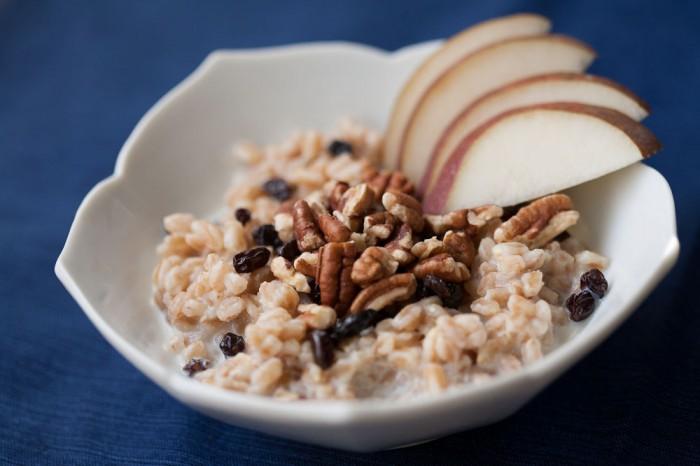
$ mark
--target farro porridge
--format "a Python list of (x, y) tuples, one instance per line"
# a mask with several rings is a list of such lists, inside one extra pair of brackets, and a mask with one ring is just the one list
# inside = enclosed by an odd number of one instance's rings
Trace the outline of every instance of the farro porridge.
[(281, 144), (261, 147), (248, 143), (237, 145), (236, 154), (249, 168), (238, 172), (226, 197), (227, 212), (215, 221), (194, 218), (190, 213), (174, 213), (163, 220), (167, 234), (158, 248), (159, 261), (153, 273), (154, 300), (174, 330), (167, 347), (178, 356), (184, 372), (200, 381), (232, 390), (289, 399), (402, 398), (443, 391), (467, 383), (477, 383), (535, 362), (570, 337), (608, 289), (603, 273), (608, 259), (585, 248), (566, 232), (580, 217), (567, 195), (553, 194), (524, 205), (506, 209), (491, 205), (439, 215), (424, 214), (411, 182), (400, 173), (376, 169), (382, 147), (380, 134), (345, 120), (328, 136), (312, 131), (296, 133)]

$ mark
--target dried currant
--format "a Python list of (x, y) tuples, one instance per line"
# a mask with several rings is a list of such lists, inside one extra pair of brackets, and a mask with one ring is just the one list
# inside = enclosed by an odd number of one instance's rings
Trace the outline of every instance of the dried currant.
[(272, 224), (263, 224), (257, 228), (252, 232), (252, 236), (255, 244), (263, 246), (274, 246), (275, 242), (279, 240), (277, 232)]
[(281, 178), (272, 178), (264, 183), (262, 187), (266, 194), (280, 201), (286, 201), (293, 195), (294, 187)]
[(580, 279), (580, 288), (589, 290), (600, 299), (606, 294), (608, 287), (608, 283), (603, 273), (597, 269), (591, 269), (583, 274)]
[(237, 273), (249, 273), (266, 265), (270, 257), (270, 251), (266, 248), (262, 247), (258, 247), (236, 254), (233, 258), (233, 266)]
[(429, 273), (423, 280), (424, 286), (430, 290), (442, 300), (444, 306), (455, 309), (459, 307), (463, 300), (464, 294), (462, 287), (458, 284), (447, 282), (436, 276)]
[(327, 369), (333, 365), (335, 358), (334, 352), (335, 346), (334, 342), (329, 333), (323, 330), (316, 330), (311, 332), (310, 339), (315, 362), (323, 369)]
[(243, 225), (245, 225), (251, 218), (251, 211), (245, 208), (239, 208), (235, 210), (234, 215), (236, 219), (237, 220)]
[(223, 337), (219, 344), (219, 347), (224, 355), (227, 357), (232, 357), (241, 352), (245, 350), (245, 341), (243, 337), (238, 335), (231, 332), (227, 332)]
[(207, 369), (209, 365), (208, 361), (203, 359), (192, 359), (186, 363), (183, 367), (183, 371), (187, 372), (190, 377), (191, 377), (196, 373), (203, 371)]
[(586, 289), (585, 289), (569, 296), (569, 297), (566, 301), (566, 306), (569, 311), (571, 320), (578, 322), (586, 319), (593, 313), (595, 305), (595, 298), (592, 292)]
[(424, 280), (417, 279), (417, 284), (416, 291), (413, 298), (417, 301), (436, 294), (425, 284)]
[(333, 156), (339, 156), (345, 154), (352, 154), (353, 150), (352, 145), (346, 141), (340, 140), (333, 140), (328, 147), (328, 152)]
[(333, 329), (332, 336), (337, 341), (357, 335), (364, 330), (376, 323), (377, 312), (373, 310), (369, 309), (359, 313), (349, 315), (343, 319), (338, 321)]
[(296, 240), (292, 240), (292, 241), (282, 244), (276, 247), (276, 253), (291, 262), (293, 262), (301, 253), (298, 247), (298, 244)]

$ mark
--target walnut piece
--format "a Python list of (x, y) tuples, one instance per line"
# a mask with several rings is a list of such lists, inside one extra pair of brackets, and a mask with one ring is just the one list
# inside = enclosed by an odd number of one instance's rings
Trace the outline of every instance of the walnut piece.
[(374, 192), (364, 183), (351, 187), (346, 191), (341, 198), (342, 214), (348, 217), (359, 217), (368, 213), (371, 209), (375, 201)]
[(320, 249), (319, 262), (316, 277), (316, 281), (320, 290), (320, 300), (322, 305), (334, 307), (338, 315), (343, 315), (354, 300), (356, 287), (351, 278), (352, 268), (356, 253), (356, 249), (353, 242), (335, 243), (328, 243)]
[(298, 246), (301, 251), (313, 251), (321, 247), (325, 242), (317, 225), (312, 209), (306, 201), (302, 200), (297, 200), (293, 207), (293, 213), (294, 231)]
[(335, 217), (330, 215), (320, 215), (318, 218), (318, 224), (321, 231), (322, 231), (327, 242), (344, 242), (350, 240), (351, 230)]
[(405, 265), (409, 264), (415, 260), (415, 256), (410, 252), (414, 244), (413, 237), (413, 232), (411, 228), (408, 224), (402, 224), (397, 231), (394, 238), (390, 242), (385, 245), (385, 247), (399, 263), (401, 265)]
[(473, 237), (479, 234), (480, 231), (491, 221), (502, 217), (504, 212), (502, 208), (498, 206), (490, 204), (470, 209), (467, 217), (469, 225), (466, 231)]
[(442, 253), (422, 260), (414, 266), (413, 272), (417, 278), (424, 278), (428, 275), (434, 275), (446, 281), (451, 282), (458, 283), (466, 281), (470, 275), (469, 271), (465, 264), (457, 261), (447, 253)]
[(350, 308), (350, 313), (355, 314), (367, 309), (380, 310), (394, 303), (409, 299), (416, 292), (416, 280), (414, 275), (410, 273), (405, 273), (391, 276), (373, 284), (360, 292), (354, 300)]
[(399, 264), (387, 249), (379, 247), (370, 247), (365, 249), (353, 266), (351, 277), (354, 283), (364, 287), (389, 276), (395, 273)]
[(422, 231), (424, 224), (424, 219), (422, 213), (422, 207), (420, 202), (412, 196), (399, 191), (389, 190), (382, 195), (382, 203), (386, 210), (402, 222), (408, 224), (414, 231), (418, 232)]
[(306, 276), (315, 277), (317, 273), (319, 260), (319, 252), (303, 252), (300, 256), (296, 258), (293, 265), (296, 270)]
[(579, 213), (573, 209), (573, 203), (567, 195), (561, 194), (554, 194), (536, 200), (521, 209), (512, 217), (495, 230), (494, 238), (497, 243), (514, 241), (523, 243), (533, 249), (544, 245), (576, 223), (579, 217)]
[(468, 267), (471, 265), (476, 254), (476, 249), (471, 237), (464, 232), (460, 231), (453, 231), (451, 230), (446, 232), (443, 238), (443, 245), (447, 248), (447, 252), (451, 255), (458, 261), (464, 264)]

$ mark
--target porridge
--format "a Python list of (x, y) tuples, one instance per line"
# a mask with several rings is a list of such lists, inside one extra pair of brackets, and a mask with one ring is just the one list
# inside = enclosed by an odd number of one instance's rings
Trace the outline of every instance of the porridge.
[(347, 120), (328, 136), (312, 131), (296, 133), (278, 146), (238, 145), (235, 154), (249, 166), (238, 173), (226, 198), (227, 212), (213, 222), (180, 212), (163, 219), (167, 234), (158, 248), (159, 261), (153, 273), (154, 299), (174, 331), (167, 347), (177, 355), (184, 372), (202, 382), (232, 390), (289, 399), (399, 398), (439, 392), (464, 384), (480, 382), (534, 362), (568, 339), (579, 321), (588, 318), (608, 288), (602, 272), (608, 259), (586, 249), (565, 231), (580, 219), (568, 195), (554, 194), (511, 209), (492, 205), (434, 215), (425, 214), (413, 184), (400, 172), (377, 169), (382, 146), (381, 135)]

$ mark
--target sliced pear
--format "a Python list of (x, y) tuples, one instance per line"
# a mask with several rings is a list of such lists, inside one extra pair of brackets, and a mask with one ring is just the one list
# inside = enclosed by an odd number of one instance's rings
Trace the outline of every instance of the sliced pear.
[(550, 103), (518, 108), (501, 114), (486, 122), (461, 141), (444, 166), (437, 182), (424, 198), (424, 211), (431, 213), (439, 213), (461, 208), (468, 208), (491, 203), (503, 206), (512, 205), (565, 189), (610, 173), (652, 155), (660, 149), (660, 143), (648, 129), (624, 114), (607, 108), (575, 103)]
[(460, 141), (481, 124), (502, 112), (518, 107), (540, 103), (557, 102), (575, 102), (606, 107), (620, 112), (637, 121), (644, 119), (649, 113), (648, 105), (624, 86), (606, 78), (576, 73), (550, 73), (534, 76), (507, 84), (485, 95), (463, 110), (444, 130), (432, 152), (419, 188), (419, 192), (426, 192), (435, 181), (444, 163)]
[(584, 70), (596, 56), (591, 48), (579, 41), (565, 36), (546, 35), (506, 40), (483, 48), (468, 56), (444, 74), (433, 83), (417, 105), (407, 125), (400, 148), (400, 167), (413, 182), (419, 183), (424, 173), (432, 151), (443, 131), (459, 113), (483, 95), (507, 83), (531, 76), (551, 72), (576, 72)]
[(547, 33), (550, 29), (551, 25), (548, 19), (540, 15), (523, 13), (507, 16), (486, 21), (475, 25), (451, 37), (418, 67), (404, 85), (395, 101), (385, 136), (384, 164), (388, 167), (396, 167), (398, 160), (398, 148), (407, 122), (417, 102), (433, 81), (462, 58), (484, 46), (510, 38), (524, 36), (539, 35)]

